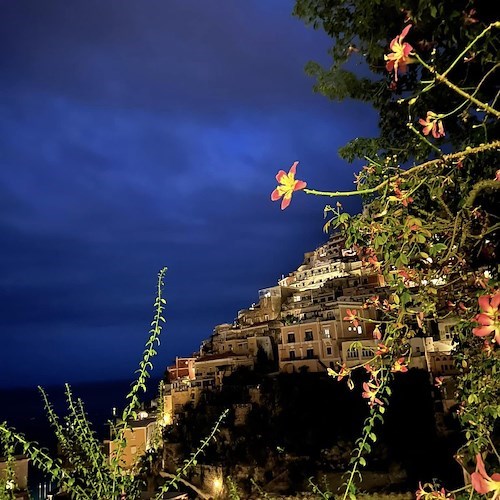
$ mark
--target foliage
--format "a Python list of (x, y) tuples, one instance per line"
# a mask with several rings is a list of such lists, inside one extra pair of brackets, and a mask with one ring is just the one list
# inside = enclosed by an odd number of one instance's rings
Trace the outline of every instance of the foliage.
[[(61, 419), (55, 412), (44, 390), (40, 389), (44, 401), (48, 419), (55, 433), (64, 459), (50, 457), (48, 451), (29, 441), (22, 435), (9, 428), (6, 423), (0, 423), (0, 437), (3, 450), (8, 458), (7, 476), (0, 483), (0, 498), (13, 498), (14, 482), (13, 469), (14, 451), (19, 450), (30, 459), (33, 465), (41, 470), (55, 482), (61, 490), (76, 499), (115, 499), (121, 496), (131, 499), (139, 498), (143, 482), (142, 473), (145, 465), (138, 461), (130, 471), (124, 467), (123, 455), (126, 445), (126, 434), (132, 420), (137, 418), (137, 411), (140, 405), (139, 395), (146, 390), (146, 382), (152, 368), (151, 358), (156, 354), (156, 349), (165, 319), (162, 315), (166, 302), (162, 295), (166, 268), (162, 268), (158, 275), (156, 298), (154, 304), (155, 312), (145, 349), (137, 371), (137, 377), (127, 397), (128, 402), (119, 421), (112, 424), (114, 452), (110, 459), (103, 449), (87, 418), (82, 400), (73, 398), (70, 387), (66, 384), (67, 415)], [(218, 428), (220, 420), (210, 435), (171, 480), (161, 488), (159, 496), (169, 488), (175, 486), (202, 451)]]
[[(345, 236), (347, 246), (355, 249), (366, 268), (382, 275), (387, 287), (387, 298), (373, 297), (362, 306), (377, 309), (375, 337), (379, 342), (371, 360), (356, 367), (368, 370), (371, 379), (363, 384), (363, 395), (374, 414), (379, 416), (386, 404), (388, 378), (383, 374), (406, 371), (411, 355), (410, 339), (429, 334), (429, 324), (447, 319), (455, 324), (454, 359), (460, 374), (455, 397), (459, 403), (457, 415), (464, 429), (465, 442), (456, 455), (460, 463), (469, 473), (476, 453), (498, 459), (494, 439), (495, 423), (500, 413), (499, 351), (500, 299), (498, 268), (500, 213), (494, 199), (500, 187), (500, 173), (496, 161), (500, 144), (497, 138), (500, 113), (496, 108), (499, 92), (495, 77), (500, 65), (497, 59), (500, 24), (490, 2), (391, 0), (297, 0), (294, 13), (316, 28), (322, 28), (335, 42), (331, 50), (333, 65), (327, 70), (312, 62), (306, 70), (317, 79), (316, 90), (333, 99), (355, 98), (372, 104), (379, 113), (380, 134), (374, 138), (357, 138), (339, 151), (346, 160), (364, 159), (367, 163), (355, 177), (355, 191), (322, 191), (306, 187), (305, 182), (294, 188), (307, 194), (335, 198), (359, 195), (364, 203), (362, 213), (353, 215), (343, 212), (341, 203), (325, 206), (325, 231), (340, 230)], [(342, 497), (355, 498), (354, 478), (365, 463), (365, 447), (373, 433), (374, 421), (367, 421), (354, 454)], [(350, 379), (353, 369), (345, 366), (329, 371), (333, 377)], [(350, 310), (345, 320), (355, 323), (367, 320)]]

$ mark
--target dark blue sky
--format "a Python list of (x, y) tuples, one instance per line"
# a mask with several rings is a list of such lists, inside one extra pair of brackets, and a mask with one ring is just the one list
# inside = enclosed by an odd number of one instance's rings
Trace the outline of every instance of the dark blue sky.
[(280, 275), (296, 268), (305, 252), (325, 239), (321, 231), (324, 200), (298, 195), (284, 213), (269, 198), (277, 170), (299, 160), (298, 177), (317, 188), (351, 188), (354, 168), (338, 158), (337, 148), (353, 137), (374, 134), (376, 113), (357, 103), (333, 103), (312, 92), (313, 81), (303, 73), (307, 60), (328, 61), (329, 39), (291, 16), (293, 1), (283, 0), (167, 0), (0, 0), (0, 350), (0, 387), (132, 377), (149, 329), (157, 270), (168, 265), (166, 325), (156, 366), (160, 372), (173, 356), (192, 353), (218, 322), (231, 322), (238, 310), (257, 300), (257, 289), (275, 284)]

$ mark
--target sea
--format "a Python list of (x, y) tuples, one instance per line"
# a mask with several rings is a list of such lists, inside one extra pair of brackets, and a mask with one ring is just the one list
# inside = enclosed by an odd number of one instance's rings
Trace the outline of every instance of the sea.
[[(30, 441), (38, 443), (55, 455), (57, 450), (57, 441), (47, 419), (42, 397), (38, 388), (30, 388), (0, 389), (0, 422), (6, 421), (8, 426), (14, 430), (23, 434)], [(109, 433), (108, 421), (113, 418), (114, 412), (119, 416), (126, 404), (126, 396), (130, 389), (132, 383), (126, 380), (112, 381), (90, 382), (71, 385), (71, 391), (74, 398), (79, 398), (83, 401), (86, 412), (93, 429), (100, 440), (108, 439)], [(29, 476), (29, 489), (34, 500), (41, 500), (46, 498), (46, 493), (51, 487), (46, 477), (30, 465)], [(63, 384), (57, 386), (43, 387), (55, 411), (61, 418), (67, 414), (65, 388)], [(141, 398), (147, 408), (158, 393), (159, 379), (149, 379), (146, 392)]]

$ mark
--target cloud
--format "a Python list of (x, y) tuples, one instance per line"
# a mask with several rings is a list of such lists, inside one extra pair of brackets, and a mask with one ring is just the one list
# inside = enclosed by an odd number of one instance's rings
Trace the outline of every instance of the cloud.
[(323, 200), (297, 193), (286, 213), (269, 200), (276, 171), (300, 159), (299, 173), (312, 187), (351, 188), (353, 167), (340, 162), (336, 149), (355, 135), (371, 135), (376, 124), (374, 111), (353, 103), (332, 104), (311, 92), (312, 83), (302, 72), (305, 61), (323, 56), (329, 41), (289, 16), (292, 5), (282, 1), (235, 2), (227, 0), (213, 4), (191, 0), (137, 2), (130, 0), (78, 0), (74, 2), (23, 0), (6, 4), (0, 24), (1, 70), (5, 77), (0, 87), (0, 138), (3, 157), (0, 172), (0, 296), (3, 306), (0, 327), (6, 334), (2, 344), (9, 359), (0, 370), (0, 385), (20, 377), (26, 384), (52, 382), (67, 375), (75, 379), (117, 378), (132, 373), (148, 330), (157, 270), (168, 264), (166, 348), (158, 358), (158, 367), (177, 354), (190, 354), (218, 323), (232, 320), (239, 310), (257, 300), (257, 289), (271, 285), (300, 264), (303, 254), (325, 239), (321, 231)]

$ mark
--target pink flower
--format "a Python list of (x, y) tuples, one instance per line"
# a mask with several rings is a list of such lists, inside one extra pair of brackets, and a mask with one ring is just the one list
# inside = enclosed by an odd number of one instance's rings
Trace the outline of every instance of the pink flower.
[(435, 377), (435, 383), (434, 385), (438, 388), (442, 387), (444, 381), (444, 377), (440, 376), (439, 377)]
[(405, 359), (406, 358), (402, 357), (396, 361), (391, 369), (391, 372), (399, 372), (404, 373), (408, 371), (407, 365), (405, 363)]
[(343, 317), (344, 321), (350, 321), (356, 328), (359, 324), (359, 321), (356, 319), (357, 313), (356, 309), (350, 310), (352, 309), (347, 309), (346, 312), (347, 316)]
[(500, 474), (495, 473), (490, 477), (486, 472), (481, 455), (479, 452), (476, 456), (476, 471), (470, 475), (473, 488), (480, 494), (485, 494), (493, 491), (494, 493), (492, 500), (494, 500), (500, 496)]
[(447, 494), (446, 490), (442, 487), (438, 492), (436, 485), (426, 483), (423, 487), (419, 481), (419, 488), (416, 492), (416, 500), (450, 500), (454, 498), (454, 496), (450, 494)]
[(377, 325), (373, 331), (373, 338), (377, 340), (381, 340), (382, 336), (382, 334), (378, 326)]
[(390, 43), (390, 49), (393, 51), (383, 57), (387, 61), (386, 66), (387, 71), (394, 72), (396, 82), (398, 78), (398, 71), (401, 73), (405, 73), (407, 69), (407, 65), (414, 61), (409, 56), (413, 49), (411, 45), (403, 41), (412, 26), (410, 24), (404, 28), (400, 35), (396, 36)]
[(409, 194), (407, 190), (401, 190), (399, 187), (401, 182), (402, 181), (398, 180), (393, 185), (395, 195), (395, 199), (400, 200), (403, 205), (403, 206), (407, 207), (408, 205), (414, 201), (412, 197)]
[(426, 119), (419, 119), (419, 123), (423, 126), (423, 134), (426, 136), (432, 132), (432, 136), (437, 139), (445, 136), (444, 127), (442, 122), (439, 118), (440, 115), (428, 110), (427, 114)]
[(378, 349), (375, 354), (377, 355), (375, 356), (382, 356), (388, 353), (389, 352), (389, 348), (384, 344), (383, 343), (379, 343), (377, 347), (378, 347)]
[(307, 183), (303, 181), (295, 179), (296, 168), (299, 162), (296, 160), (290, 168), (288, 174), (281, 169), (276, 176), (276, 179), (280, 185), (275, 188), (271, 195), (271, 201), (277, 201), (282, 197), (281, 210), (285, 209), (289, 206), (293, 192), (304, 189), (307, 185)]
[(341, 366), (341, 368), (337, 378), (337, 381), (341, 381), (344, 377), (349, 375), (350, 372), (349, 367), (348, 369), (345, 363)]
[(369, 382), (363, 382), (363, 390), (362, 397), (368, 399), (369, 406), (373, 406), (376, 404), (383, 406), (383, 402), (376, 397), (379, 390), (379, 387), (373, 383)]
[(473, 334), (482, 337), (492, 334), (494, 334), (494, 342), (500, 345), (500, 313), (499, 309), (500, 303), (500, 291), (498, 291), (493, 295), (484, 295), (478, 298), (479, 305), (482, 312), (475, 317), (475, 321), (480, 325), (473, 329)]

